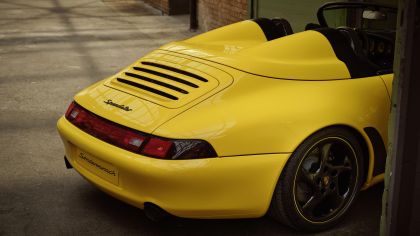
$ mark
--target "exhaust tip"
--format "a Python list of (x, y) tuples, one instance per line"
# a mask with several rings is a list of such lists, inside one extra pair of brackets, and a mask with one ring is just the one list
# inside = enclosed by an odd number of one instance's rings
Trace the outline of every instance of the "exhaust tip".
[(147, 202), (145, 203), (144, 204), (144, 212), (147, 218), (152, 221), (155, 222), (160, 222), (170, 217), (171, 215), (167, 212), (158, 206), (152, 203)]
[(73, 168), (69, 161), (68, 161), (66, 156), (64, 156), (64, 158), (65, 164), (67, 169), (72, 169)]

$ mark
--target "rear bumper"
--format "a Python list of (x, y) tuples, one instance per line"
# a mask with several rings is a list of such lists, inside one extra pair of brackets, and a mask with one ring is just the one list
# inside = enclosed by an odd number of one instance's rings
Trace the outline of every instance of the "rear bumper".
[(74, 126), (63, 117), (57, 122), (58, 130), (63, 141), (67, 158), (71, 165), (83, 176), (89, 181), (107, 193), (136, 207), (143, 208), (145, 202), (154, 203), (173, 215), (192, 218), (234, 218), (257, 217), (264, 215), (269, 206), (278, 177), (290, 154), (277, 154), (257, 155), (191, 160), (162, 160), (146, 157), (129, 152), (108, 144), (85, 133)]

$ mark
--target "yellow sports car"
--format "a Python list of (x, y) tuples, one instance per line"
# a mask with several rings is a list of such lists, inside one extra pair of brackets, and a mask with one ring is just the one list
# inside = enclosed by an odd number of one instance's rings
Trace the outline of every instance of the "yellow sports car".
[(179, 217), (198, 218), (242, 218), (259, 217), (268, 213), (281, 222), (300, 230), (317, 231), (330, 227), (340, 221), (360, 190), (382, 181), (386, 155), (387, 123), (390, 101), (395, 34), (396, 9), (380, 5), (350, 2), (325, 4), (318, 11), (319, 24), (310, 23), (304, 32), (294, 33), (286, 19), (264, 19), (247, 20), (217, 29), (180, 42), (170, 43), (150, 53), (115, 75), (94, 84), (77, 94), (66, 113), (58, 122), (58, 130), (64, 143), (66, 166), (72, 167), (90, 182), (114, 197), (145, 210), (146, 215), (156, 220), (168, 213)]

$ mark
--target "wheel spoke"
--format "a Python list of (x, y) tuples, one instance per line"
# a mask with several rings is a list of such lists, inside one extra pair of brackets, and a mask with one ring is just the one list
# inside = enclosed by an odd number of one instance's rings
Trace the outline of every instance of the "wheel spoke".
[(337, 177), (334, 181), (335, 186), (336, 186), (335, 188), (330, 190), (328, 194), (332, 199), (331, 200), (333, 201), (336, 206), (333, 208), (337, 208), (340, 204), (341, 205), (345, 198), (345, 197), (340, 195), (340, 193), (338, 184), (338, 180)]
[(305, 213), (306, 214), (314, 215), (314, 211), (318, 205), (322, 202), (324, 198), (323, 195), (317, 193), (315, 194), (309, 198), (309, 199), (302, 207), (302, 209)]
[(339, 164), (331, 165), (331, 168), (337, 171), (338, 174), (343, 173), (341, 172), (352, 171), (352, 165), (350, 161), (348, 156), (345, 156), (344, 159), (343, 164)]
[(327, 162), (330, 155), (330, 154), (332, 143), (328, 143), (324, 145), (323, 145), (321, 149), (321, 158), (320, 160), (321, 164), (321, 168), (323, 168)]
[(338, 175), (339, 174), (346, 171), (351, 171), (352, 169), (352, 167), (351, 166), (347, 166), (344, 164), (342, 165), (330, 165), (329, 168), (330, 168), (337, 171)]

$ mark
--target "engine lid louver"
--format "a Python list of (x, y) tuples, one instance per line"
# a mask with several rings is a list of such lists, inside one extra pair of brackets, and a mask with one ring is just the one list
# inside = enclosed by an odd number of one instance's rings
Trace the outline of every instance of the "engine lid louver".
[(214, 77), (222, 75), (227, 76), (227, 74), (207, 65), (186, 59), (182, 59), (172, 56), (161, 56), (151, 55), (155, 57), (147, 57), (138, 62), (121, 72), (105, 83), (105, 85), (122, 91), (157, 104), (170, 108), (175, 108), (180, 107), (215, 89), (219, 84), (219, 80)]
[(176, 97), (172, 95), (167, 93), (150, 87), (138, 83), (132, 82), (134, 81), (118, 78), (117, 77), (117, 81), (121, 82), (122, 83), (127, 84), (140, 89), (151, 92), (173, 100), (178, 100), (178, 97)]

